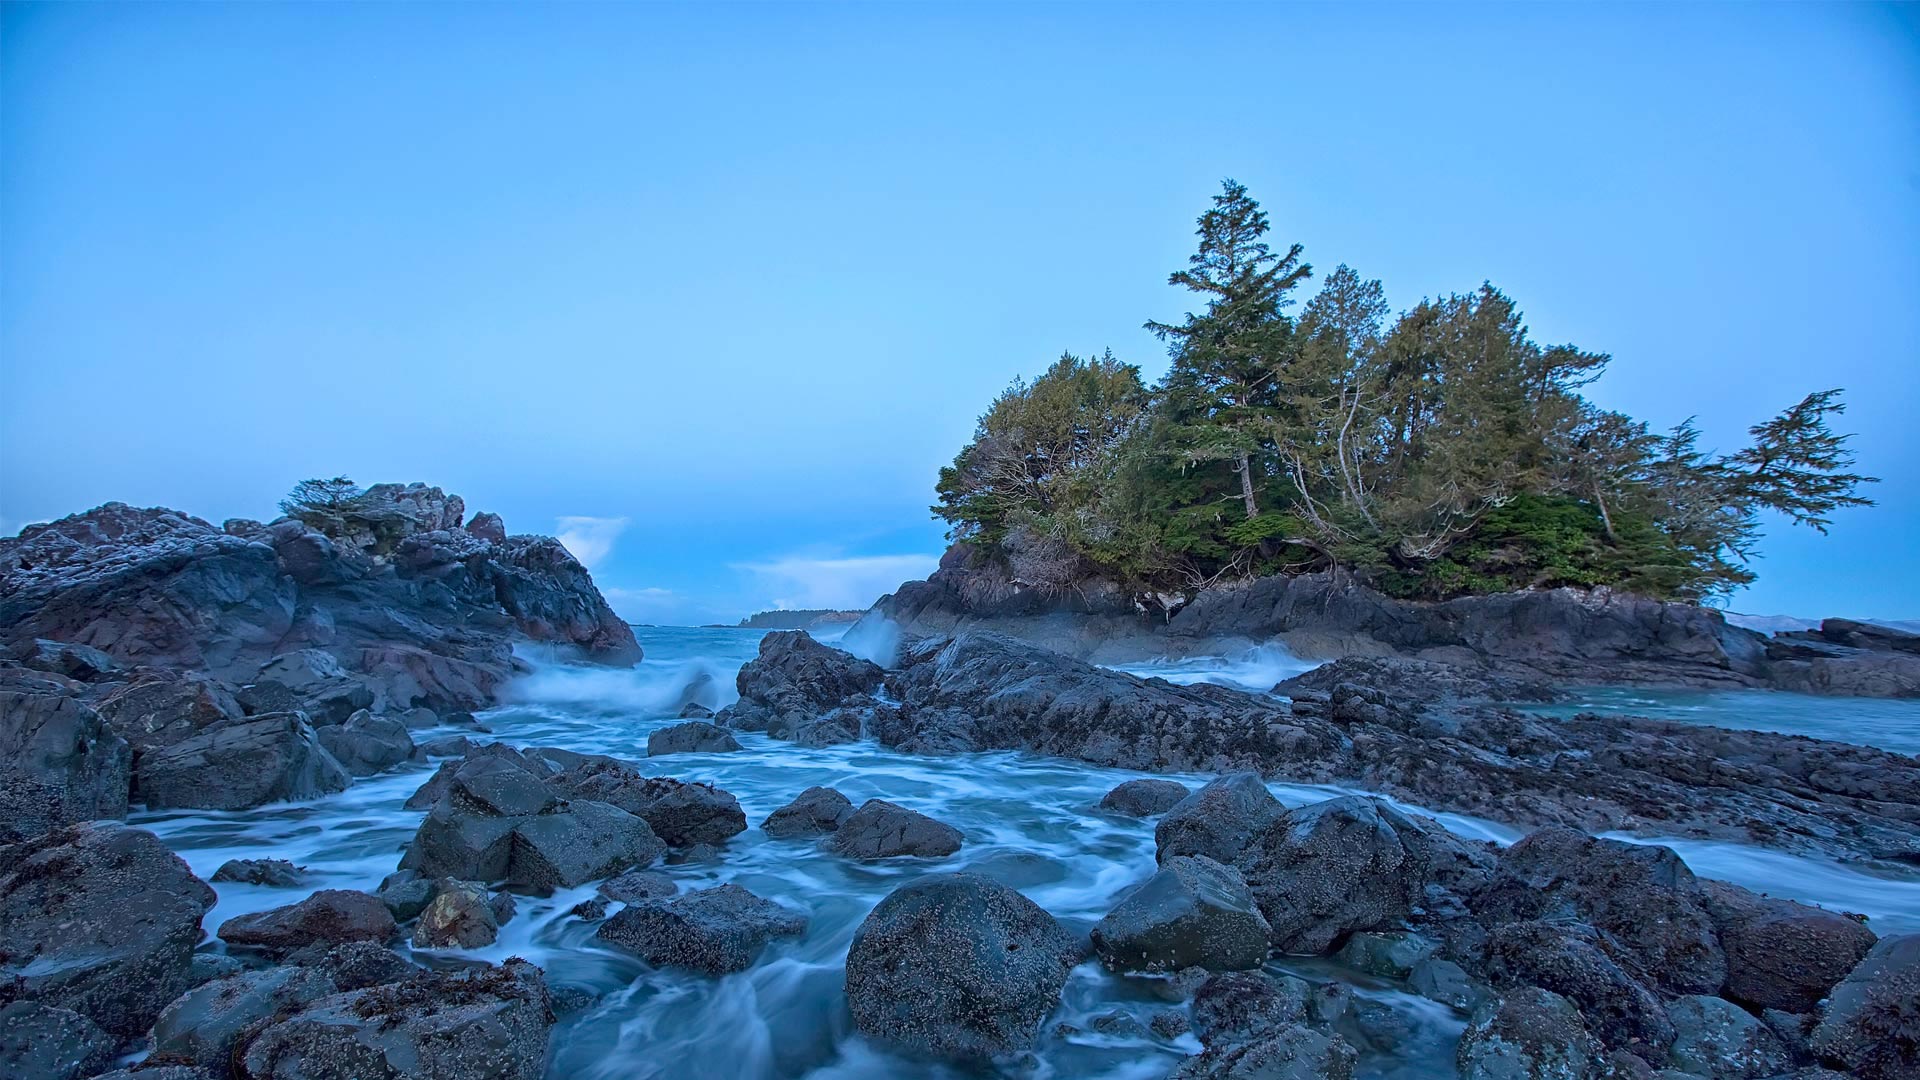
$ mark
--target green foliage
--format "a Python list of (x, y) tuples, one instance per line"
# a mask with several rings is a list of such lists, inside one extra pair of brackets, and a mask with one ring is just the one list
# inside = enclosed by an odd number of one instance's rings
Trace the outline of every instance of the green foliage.
[(327, 479), (311, 479), (300, 482), (279, 505), (283, 513), (321, 531), (332, 533), (351, 514), (365, 508), (369, 500), (365, 492), (346, 476)]
[(1060, 588), (1093, 571), (1153, 592), (1189, 591), (1226, 578), (1343, 566), (1402, 596), (1430, 598), (1521, 588), (1607, 585), (1664, 598), (1708, 600), (1754, 580), (1748, 565), (1766, 510), (1825, 532), (1836, 509), (1868, 505), (1847, 439), (1829, 426), (1844, 409), (1836, 389), (1817, 392), (1751, 430), (1752, 444), (1726, 456), (1703, 451), (1691, 420), (1661, 436), (1631, 417), (1597, 408), (1579, 392), (1604, 372), (1608, 355), (1533, 341), (1515, 302), (1493, 286), (1421, 302), (1391, 321), (1381, 284), (1340, 265), (1293, 319), (1290, 293), (1312, 274), (1297, 243), (1277, 254), (1266, 241), (1271, 222), (1243, 186), (1228, 180), (1198, 223), (1196, 253), (1169, 280), (1206, 300), (1178, 323), (1147, 323), (1169, 346), (1169, 373), (1152, 389), (1109, 353), (1094, 361), (1065, 356), (1032, 382), (1016, 381), (982, 417), (974, 438), (940, 475), (934, 512), (951, 523), (951, 534), (1004, 561), (1017, 580)]

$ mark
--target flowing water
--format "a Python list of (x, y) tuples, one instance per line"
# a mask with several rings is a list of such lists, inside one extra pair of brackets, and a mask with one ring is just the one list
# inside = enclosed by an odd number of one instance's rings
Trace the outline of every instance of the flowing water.
[[(594, 994), (596, 1003), (562, 1018), (554, 1033), (549, 1077), (560, 1080), (859, 1078), (960, 1075), (891, 1057), (853, 1034), (842, 991), (844, 957), (858, 922), (890, 890), (919, 875), (965, 869), (1004, 880), (1082, 934), (1154, 868), (1152, 823), (1100, 814), (1092, 808), (1113, 785), (1140, 774), (1010, 752), (934, 758), (897, 754), (870, 742), (812, 750), (742, 732), (744, 752), (645, 758), (646, 734), (669, 722), (688, 696), (717, 707), (734, 699), (733, 675), (755, 652), (762, 631), (640, 627), (648, 659), (631, 672), (544, 664), (514, 687), (513, 702), (480, 717), (498, 740), (615, 755), (636, 762), (644, 773), (713, 782), (738, 797), (751, 827), (728, 843), (719, 860), (666, 866), (684, 890), (731, 882), (810, 915), (805, 936), (771, 945), (754, 968), (718, 979), (654, 969), (593, 939), (594, 925), (567, 914), (593, 886), (525, 899), (493, 947), (415, 954), (430, 965), (522, 956), (546, 968), (553, 983)], [(238, 812), (136, 814), (206, 878), (229, 857), (282, 857), (311, 868), (314, 877), (295, 889), (221, 883), (206, 925), (300, 899), (316, 888), (373, 889), (394, 867), (423, 815), (401, 805), (431, 771), (418, 765), (317, 801)], [(1023, 1077), (1158, 1078), (1199, 1047), (1192, 1035), (1163, 1039), (1144, 1030), (1155, 1010), (1178, 1004), (1163, 978), (1113, 976), (1090, 962), (1077, 968), (1033, 1055), (1002, 1070)], [(860, 864), (828, 854), (810, 840), (770, 840), (756, 826), (766, 815), (812, 784), (837, 787), (855, 802), (881, 796), (951, 823), (965, 834), (965, 847), (951, 859)], [(1832, 864), (1739, 845), (1675, 841), (1674, 845), (1700, 873), (1870, 916), (1879, 932), (1920, 929), (1920, 883), (1877, 878)], [(1357, 991), (1399, 1014), (1396, 1048), (1362, 1058), (1361, 1076), (1398, 1078), (1449, 1077), (1462, 1018), (1390, 984), (1342, 973)], [(1268, 647), (1239, 656), (1134, 667), (1140, 673), (1260, 689), (1309, 665)], [(1508, 843), (1524, 830), (1453, 815), (1435, 815), (1463, 834)], [(1742, 726), (1757, 726), (1764, 702), (1727, 707), (1697, 694), (1703, 720), (1754, 714)], [(1348, 793), (1346, 789), (1273, 784), (1276, 797), (1294, 806)], [(1815, 711), (1791, 704), (1769, 718), (1785, 730), (1815, 723)], [(1821, 701), (1829, 718), (1878, 713), (1879, 702)], [(1118, 1010), (1140, 1021), (1137, 1028), (1092, 1027), (1092, 1018)], [(1325, 962), (1275, 963), (1311, 979), (1329, 977)], [(1855, 731), (1846, 720), (1828, 720), (1829, 736)], [(866, 641), (860, 651), (885, 650), (889, 643)]]

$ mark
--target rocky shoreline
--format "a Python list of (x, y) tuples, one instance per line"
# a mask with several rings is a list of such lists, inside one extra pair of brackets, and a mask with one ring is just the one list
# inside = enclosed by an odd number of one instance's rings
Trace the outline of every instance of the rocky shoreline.
[[(458, 954), (494, 945), (528, 902), (563, 894), (597, 946), (655, 969), (714, 979), (756, 968), (806, 930), (814, 914), (728, 882), (686, 891), (662, 866), (719, 862), (747, 830), (901, 876), (847, 943), (842, 989), (849, 1026), (909, 1067), (1013, 1068), (1042, 1040), (1086, 1034), (1045, 1026), (1086, 964), (1159, 987), (1164, 1007), (1096, 1016), (1094, 1035), (1140, 1027), (1194, 1052), (1175, 1077), (1350, 1077), (1394, 1056), (1404, 1018), (1358, 986), (1388, 986), (1458, 1017), (1457, 1071), (1475, 1080), (1689, 1076), (1742, 1080), (1842, 1072), (1875, 1080), (1920, 1076), (1920, 935), (1883, 935), (1852, 916), (1696, 877), (1671, 849), (1592, 836), (1601, 832), (1729, 840), (1909, 875), (1920, 865), (1920, 760), (1824, 740), (1599, 717), (1547, 720), (1508, 707), (1610, 661), (1640, 675), (1764, 686), (1797, 663), (1855, 691), (1903, 679), (1905, 642), (1849, 624), (1758, 648), (1720, 621), (1617, 598), (1515, 597), (1502, 612), (1406, 614), (1348, 594), (1345, 608), (1320, 594), (1322, 622), (1382, 644), (1282, 684), (1284, 698), (1138, 678), (990, 631), (908, 587), (875, 610), (901, 616), (909, 637), (884, 667), (789, 631), (769, 634), (735, 679), (740, 700), (716, 714), (696, 704), (646, 738), (649, 766), (568, 747), (494, 743), (470, 714), (494, 704), (528, 643), (614, 666), (638, 662), (641, 648), (574, 559), (550, 538), (517, 537), (433, 487), (375, 488), (398, 512), (379, 533), (330, 535), (295, 521), (210, 523), (111, 503), (0, 544), (0, 1074), (60, 1080), (535, 1078), (547, 1075), (556, 1020), (590, 1004), (522, 958), (490, 964)], [(994, 875), (941, 871), (976, 838), (903, 804), (812, 786), (756, 823), (728, 790), (659, 773), (680, 755), (734, 755), (767, 742), (810, 748), (864, 741), (918, 756), (1014, 750), (1150, 773), (1215, 774), (1206, 784), (1137, 778), (1108, 792), (1098, 811), (1154, 840), (1155, 868), (1090, 927), (1062, 919)], [(203, 881), (152, 832), (116, 823), (133, 806), (233, 811), (318, 797), (427, 761), (435, 767), (405, 802), (419, 823), (378, 885), (330, 889), (272, 850), (230, 860)], [(1184, 608), (1153, 641), (1298, 633), (1311, 584)], [(1532, 829), (1504, 850), (1402, 809), (1395, 798)], [(312, 892), (296, 902), (203, 924), (227, 884)], [(1269, 779), (1370, 790), (1288, 809), (1273, 797)], [(1275, 958), (1324, 957), (1326, 979), (1279, 973)], [(1025, 615), (1027, 631), (1085, 615), (1056, 611)]]

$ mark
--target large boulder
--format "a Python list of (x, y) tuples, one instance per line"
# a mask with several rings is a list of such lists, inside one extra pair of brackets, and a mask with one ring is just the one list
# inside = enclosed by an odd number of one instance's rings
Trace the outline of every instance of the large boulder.
[(354, 776), (363, 777), (375, 775), (411, 759), (416, 748), (410, 733), (403, 721), (363, 709), (354, 713), (344, 723), (317, 728), (317, 737), (323, 747)]
[(78, 1012), (113, 1034), (127, 1037), (144, 1033), (163, 1008), (191, 984), (193, 951), (202, 936), (201, 917), (214, 904), (215, 894), (150, 832), (109, 825), (83, 825), (45, 834), (0, 854), (0, 1000), (33, 1000)]
[(677, 896), (634, 901), (600, 926), (595, 937), (633, 952), (655, 966), (678, 967), (714, 975), (743, 970), (751, 966), (771, 939), (801, 935), (807, 924), (807, 916), (757, 896), (736, 885), (730, 884)]
[(1578, 924), (1519, 922), (1496, 927), (1486, 942), (1488, 978), (1498, 987), (1533, 986), (1553, 992), (1571, 1001), (1580, 1011), (1590, 1032), (1610, 1049), (1651, 1048), (1655, 1055), (1674, 1039), (1675, 1029), (1659, 997), (1618, 964), (1606, 951), (1613, 944), (1602, 935)]
[(1726, 997), (1751, 1007), (1810, 1013), (1873, 947), (1877, 936), (1858, 919), (1796, 902), (1763, 896), (1724, 882), (1703, 881), (1705, 904), (1715, 923), (1727, 961), (1727, 977), (1722, 991)]
[(816, 786), (805, 790), (790, 803), (774, 811), (762, 822), (762, 829), (769, 837), (782, 838), (824, 835), (835, 831), (855, 812), (851, 802), (836, 789)]
[(742, 747), (729, 730), (696, 719), (654, 730), (649, 734), (647, 742), (648, 757), (654, 757), (682, 753), (710, 753), (740, 751)]
[(103, 723), (97, 713), (53, 680), (36, 674), (0, 669), (0, 838), (32, 836), (63, 825), (92, 820), (123, 818), (127, 813), (131, 755), (128, 743)]
[(1296, 1022), (1269, 1029), (1245, 1042), (1212, 1048), (1184, 1062), (1169, 1075), (1168, 1080), (1352, 1080), (1357, 1052), (1338, 1035), (1317, 1031)]
[(831, 850), (852, 858), (867, 860), (904, 856), (938, 858), (953, 854), (962, 847), (963, 839), (958, 830), (923, 814), (881, 799), (870, 799), (843, 821), (827, 843)]
[(1666, 992), (1678, 994), (1715, 994), (1727, 982), (1728, 966), (1702, 885), (1671, 848), (1590, 837), (1571, 829), (1550, 827), (1530, 834), (1501, 853), (1494, 877), (1473, 900), (1473, 911), (1488, 923), (1547, 919), (1585, 922), (1610, 936)]
[(1225, 863), (1234, 862), (1252, 839), (1286, 811), (1284, 806), (1275, 798), (1257, 773), (1241, 772), (1216, 779), (1171, 806), (1155, 828), (1156, 856), (1163, 862), (1178, 855), (1200, 855)]
[(1795, 1063), (1787, 1046), (1759, 1019), (1729, 1001), (1717, 997), (1694, 995), (1677, 998), (1669, 1007), (1671, 1023), (1677, 1034), (1669, 1050), (1673, 1068), (1682, 1072), (1715, 1080), (1755, 1080), (1787, 1074)]
[(1477, 1010), (1458, 1044), (1456, 1065), (1462, 1080), (1597, 1080), (1604, 1075), (1604, 1051), (1587, 1030), (1578, 1010), (1565, 998), (1539, 988), (1515, 988)]
[(846, 961), (846, 992), (856, 1028), (870, 1039), (916, 1054), (963, 1061), (977, 1061), (1027, 1049), (1044, 1017), (1058, 1004), (1067, 976), (1080, 954), (1073, 936), (1045, 911), (1010, 887), (976, 874), (929, 875), (898, 888), (876, 906), (855, 932)]
[(1204, 856), (1175, 856), (1101, 920), (1091, 931), (1092, 944), (1107, 967), (1125, 971), (1174, 971), (1194, 967), (1221, 970), (1258, 968), (1267, 957), (1269, 928), (1239, 872)]
[(412, 939), (414, 948), (477, 948), (494, 943), (500, 924), (485, 887), (476, 883), (442, 879), (434, 884), (432, 898), (420, 912)]
[(644, 777), (630, 765), (612, 758), (575, 755), (564, 760), (564, 770), (552, 777), (551, 784), (573, 798), (604, 801), (643, 819), (663, 842), (677, 848), (703, 844), (718, 846), (747, 828), (745, 814), (733, 794), (709, 784), (690, 783), (667, 777)]
[(17, 1001), (0, 1008), (0, 1075), (28, 1080), (77, 1080), (95, 1075), (112, 1060), (117, 1041), (84, 1016), (71, 1011), (34, 1002)]
[(229, 687), (217, 680), (191, 672), (180, 674), (153, 669), (143, 669), (126, 682), (113, 684), (92, 699), (91, 704), (113, 731), (126, 739), (136, 752), (172, 745), (222, 721), (241, 719), (245, 714)]
[(345, 789), (352, 781), (346, 770), (324, 749), (302, 713), (268, 714), (219, 723), (172, 745), (150, 749), (141, 755), (133, 775), (134, 797), (152, 809), (196, 808), (231, 810), (248, 809), (272, 802), (310, 799)]
[(397, 936), (398, 928), (386, 905), (376, 895), (350, 890), (321, 890), (298, 902), (265, 911), (232, 917), (220, 926), (217, 936), (230, 944), (282, 951), (288, 951), (315, 944), (335, 945), (357, 941), (382, 944)]
[(263, 1022), (298, 1009), (304, 1004), (338, 992), (334, 982), (309, 968), (289, 965), (235, 974), (200, 985), (172, 1002), (157, 1019), (152, 1032), (154, 1053), (168, 1060), (186, 1061), (225, 1073), (236, 1050)]
[(1102, 810), (1131, 817), (1147, 817), (1166, 813), (1192, 793), (1186, 785), (1174, 781), (1145, 778), (1126, 781), (1116, 786), (1104, 796), (1097, 807)]
[(1920, 933), (1883, 937), (1860, 963), (1834, 989), (1811, 1039), (1812, 1050), (1824, 1061), (1865, 1080), (1909, 1080), (1920, 1075)]
[(321, 998), (265, 1028), (246, 1048), (240, 1064), (251, 1080), (360, 1080), (419, 1077), (441, 1080), (541, 1080), (545, 1067), (548, 1038), (554, 1019), (541, 970), (516, 958), (501, 967), (447, 974), (419, 972), (405, 980)]
[(776, 738), (792, 738), (795, 729), (843, 705), (868, 703), (883, 681), (884, 672), (876, 665), (816, 641), (803, 630), (769, 632), (761, 641), (757, 657), (743, 666), (735, 678), (740, 700), (722, 713), (727, 725), (739, 730), (764, 731)]

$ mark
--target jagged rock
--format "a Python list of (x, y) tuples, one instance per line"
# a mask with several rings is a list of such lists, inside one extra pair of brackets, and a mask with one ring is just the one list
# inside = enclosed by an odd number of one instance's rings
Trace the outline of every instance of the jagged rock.
[(300, 711), (317, 727), (342, 723), (357, 712), (375, 705), (377, 697), (374, 687), (368, 680), (349, 674), (334, 655), (316, 647), (277, 655), (261, 666), (251, 682), (236, 693), (236, 700), (250, 714)]
[(436, 883), (432, 899), (421, 912), (412, 939), (415, 948), (476, 948), (493, 943), (497, 936), (499, 923), (489, 902), (487, 890), (480, 884), (444, 879)]
[(1267, 957), (1268, 927), (1239, 873), (1205, 856), (1175, 856), (1092, 929), (1092, 945), (1108, 967), (1118, 970), (1169, 971), (1192, 967), (1222, 970), (1258, 968)]
[(710, 753), (740, 751), (742, 747), (728, 730), (703, 721), (692, 720), (659, 729), (649, 734), (647, 744), (648, 756), (653, 757), (681, 753)]
[(25, 1080), (78, 1080), (95, 1074), (112, 1059), (117, 1041), (84, 1016), (71, 1011), (34, 1002), (17, 1001), (0, 1008), (0, 1074)]
[(420, 968), (378, 943), (367, 941), (351, 941), (337, 946), (319, 942), (294, 951), (285, 957), (287, 963), (311, 970), (325, 977), (342, 992), (399, 982), (419, 972)]
[(669, 898), (635, 900), (600, 926), (595, 937), (629, 950), (656, 966), (678, 967), (714, 975), (743, 970), (752, 965), (768, 942), (777, 937), (797, 936), (806, 930), (807, 916), (757, 896), (736, 885), (729, 884)]
[(95, 682), (117, 673), (121, 667), (111, 656), (100, 650), (86, 645), (42, 639), (34, 639), (23, 647), (16, 658), (24, 667), (51, 673), (82, 682)]
[(134, 796), (152, 809), (191, 808), (244, 810), (277, 801), (310, 799), (345, 789), (352, 781), (345, 769), (320, 745), (313, 729), (299, 713), (277, 713), (221, 722), (170, 746), (150, 749), (142, 754), (133, 773)]
[(747, 828), (745, 814), (732, 794), (707, 784), (688, 783), (667, 777), (644, 777), (627, 764), (610, 758), (585, 757), (568, 766), (550, 782), (574, 798), (600, 800), (616, 806), (644, 819), (660, 839), (672, 847), (683, 848), (702, 844), (719, 845)]
[(385, 877), (375, 892), (397, 922), (403, 922), (417, 917), (434, 897), (435, 881), (409, 869), (397, 871)]
[(1727, 961), (1727, 977), (1722, 992), (1729, 998), (1753, 1007), (1802, 1013), (1811, 1011), (1872, 948), (1877, 936), (1861, 922), (1843, 915), (1786, 900), (1764, 897), (1725, 882), (1703, 881), (1705, 905), (1715, 924)]
[(802, 747), (819, 748), (860, 741), (869, 727), (884, 728), (898, 711), (887, 705), (877, 703), (858, 706), (842, 706), (814, 719), (798, 723), (784, 730), (770, 727), (768, 733), (771, 737), (787, 739)]
[(1664, 1048), (1674, 1040), (1675, 1029), (1660, 998), (1608, 955), (1609, 940), (1581, 925), (1538, 922), (1518, 922), (1497, 927), (1487, 938), (1487, 976), (1498, 987), (1533, 986), (1553, 992), (1571, 1001), (1581, 1012), (1588, 1030), (1610, 1049), (1621, 1050), (1639, 1047)]
[(541, 1080), (553, 1016), (541, 970), (516, 958), (501, 967), (446, 975), (422, 971), (403, 981), (321, 998), (262, 1031), (248, 1046), (240, 1064), (253, 1080), (364, 1080), (371, 1077), (430, 1077), (436, 1080)]
[(261, 912), (242, 915), (226, 920), (220, 927), (217, 936), (231, 944), (274, 950), (291, 950), (318, 943), (333, 945), (356, 941), (382, 944), (398, 935), (398, 927), (384, 903), (372, 894), (349, 890), (320, 890), (302, 901)]
[(1438, 944), (1419, 935), (1405, 932), (1360, 932), (1352, 935), (1336, 954), (1336, 960), (1350, 968), (1372, 975), (1389, 978), (1407, 978), (1415, 967), (1438, 951)]
[(1477, 1010), (1458, 1045), (1457, 1066), (1462, 1080), (1599, 1080), (1605, 1051), (1587, 1031), (1578, 1010), (1564, 998), (1542, 989), (1524, 987), (1511, 990)]
[(837, 854), (864, 860), (906, 856), (937, 858), (952, 854), (962, 846), (963, 839), (959, 831), (930, 817), (883, 800), (871, 799), (843, 820), (827, 844)]
[(1257, 971), (1234, 971), (1213, 975), (1200, 984), (1194, 992), (1191, 1010), (1193, 1030), (1203, 1045), (1209, 1048), (1226, 1047), (1246, 1042), (1267, 1030), (1307, 1020), (1309, 987), (1304, 981), (1291, 976), (1273, 977)]
[(193, 876), (186, 864), (149, 832), (111, 825), (81, 825), (39, 836), (8, 851), (0, 882), (0, 999), (31, 999), (80, 1013), (111, 1033), (128, 1037), (144, 1033), (164, 1006), (190, 986), (194, 948), (201, 936), (201, 916), (214, 904), (214, 891)]
[(1337, 1035), (1323, 1033), (1299, 1024), (1290, 1024), (1266, 1031), (1246, 1042), (1212, 1049), (1184, 1062), (1169, 1075), (1169, 1080), (1352, 1080), (1357, 1055), (1353, 1048)]
[(928, 875), (895, 890), (879, 903), (855, 932), (846, 962), (846, 992), (856, 1028), (869, 1039), (913, 1053), (961, 1061), (977, 1061), (1027, 1049), (1044, 1017), (1057, 1005), (1068, 974), (1080, 956), (1075, 940), (1053, 917), (1011, 888), (980, 875), (964, 874)]
[(307, 870), (287, 860), (273, 859), (232, 859), (222, 864), (209, 879), (214, 883), (228, 882), (278, 887), (293, 887), (306, 879)]
[(476, 512), (465, 526), (466, 531), (478, 538), (493, 543), (504, 543), (508, 537), (501, 515), (489, 512)]
[(1123, 782), (1107, 793), (1099, 804), (1099, 809), (1132, 817), (1147, 817), (1166, 813), (1192, 793), (1185, 785), (1173, 781), (1154, 779), (1136, 779)]
[(122, 818), (127, 812), (131, 753), (128, 744), (103, 723), (96, 712), (44, 676), (20, 676), (0, 668), (0, 839), (29, 837), (57, 827), (90, 820)]
[(807, 789), (790, 803), (774, 811), (762, 824), (762, 829), (769, 837), (782, 838), (825, 835), (835, 831), (855, 812), (850, 800), (833, 788), (815, 786)]
[(879, 666), (818, 642), (803, 630), (770, 632), (761, 641), (757, 657), (742, 667), (735, 680), (740, 699), (725, 712), (728, 726), (745, 731), (764, 731), (776, 738), (792, 738), (792, 730), (842, 706), (867, 704), (885, 677)]
[(91, 703), (102, 719), (137, 751), (172, 745), (222, 721), (241, 719), (246, 715), (228, 685), (196, 673), (176, 674), (144, 668), (129, 681), (106, 688)]
[(1834, 988), (1811, 1039), (1812, 1048), (1823, 1062), (1846, 1070), (1864, 1080), (1909, 1080), (1920, 1073), (1920, 933), (1883, 937), (1860, 963)]
[(176, 1061), (182, 1060), (225, 1072), (237, 1047), (263, 1022), (338, 991), (331, 980), (307, 968), (287, 966), (240, 973), (201, 985), (175, 1000), (161, 1013), (152, 1031), (154, 1053)]
[(1223, 863), (1233, 863), (1253, 838), (1286, 811), (1256, 773), (1240, 772), (1217, 778), (1169, 808), (1155, 829), (1156, 857), (1163, 862), (1178, 855), (1202, 855)]
[(414, 753), (415, 747), (407, 726), (399, 720), (371, 713), (363, 709), (356, 712), (343, 723), (316, 729), (319, 743), (355, 777), (371, 776), (410, 760)]
[(1790, 1071), (1795, 1063), (1784, 1045), (1762, 1022), (1732, 1003), (1715, 996), (1682, 996), (1667, 1006), (1672, 1026), (1677, 1034), (1669, 1050), (1673, 1066), (1684, 1073), (1721, 1080), (1752, 1080), (1780, 1075)]
[(1473, 911), (1489, 924), (1575, 915), (1618, 942), (1664, 990), (1674, 993), (1717, 993), (1727, 980), (1727, 963), (1699, 881), (1670, 848), (1590, 837), (1566, 828), (1548, 828), (1533, 832), (1501, 853), (1494, 878), (1472, 901)]

